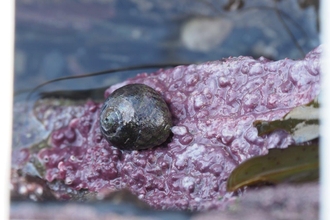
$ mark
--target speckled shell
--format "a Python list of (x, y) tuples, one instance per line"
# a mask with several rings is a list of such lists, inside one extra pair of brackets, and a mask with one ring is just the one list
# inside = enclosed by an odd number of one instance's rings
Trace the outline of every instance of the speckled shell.
[(102, 133), (109, 143), (121, 149), (130, 150), (148, 149), (159, 145), (166, 141), (170, 134), (172, 125), (172, 118), (168, 106), (160, 94), (150, 87), (143, 84), (129, 84), (114, 91), (106, 100), (102, 108), (100, 116), (100, 124)]

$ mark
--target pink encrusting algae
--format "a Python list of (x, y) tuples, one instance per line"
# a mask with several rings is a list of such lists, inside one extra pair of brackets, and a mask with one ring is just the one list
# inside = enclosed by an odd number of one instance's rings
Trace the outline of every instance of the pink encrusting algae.
[(110, 87), (105, 93), (105, 97), (121, 86), (134, 83), (143, 83), (160, 92), (169, 106), (173, 119), (172, 136), (167, 143), (149, 150), (137, 151), (122, 151), (112, 146), (102, 137), (99, 124), (100, 104), (88, 100), (78, 117), (72, 116), (68, 125), (52, 132), (50, 147), (39, 152), (38, 156), (46, 168), (44, 179), (48, 181), (60, 180), (73, 189), (87, 189), (94, 192), (111, 191), (127, 188), (140, 198), (155, 208), (160, 209), (200, 210), (221, 209), (235, 194), (226, 192), (226, 181), (232, 170), (240, 163), (250, 157), (266, 154), (269, 148), (286, 147), (293, 140), (286, 133), (279, 131), (267, 136), (259, 137), (253, 125), (254, 120), (271, 120), (280, 119), (294, 107), (310, 102), (318, 95), (320, 88), (320, 63), (321, 47), (317, 47), (302, 60), (295, 61), (287, 59), (274, 62), (263, 58), (256, 60), (249, 57), (240, 57), (188, 66), (181, 66), (171, 69), (158, 71), (152, 74), (141, 74), (122, 83)]

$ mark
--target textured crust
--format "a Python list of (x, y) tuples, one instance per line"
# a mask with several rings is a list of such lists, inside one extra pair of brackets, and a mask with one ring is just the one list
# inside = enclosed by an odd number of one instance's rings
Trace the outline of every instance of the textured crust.
[(172, 129), (173, 135), (171, 142), (150, 150), (125, 152), (113, 147), (102, 137), (99, 125), (100, 104), (89, 102), (85, 104), (80, 117), (71, 119), (69, 125), (53, 132), (51, 136), (51, 148), (40, 151), (38, 156), (46, 168), (45, 177), (46, 181), (60, 180), (73, 189), (86, 189), (97, 192), (110, 191), (127, 188), (154, 207), (161, 209), (182, 209), (197, 210), (222, 209), (234, 195), (226, 192), (226, 180), (235, 166), (250, 157), (267, 153), (269, 148), (278, 147), (286, 147), (292, 140), (286, 133), (278, 132), (262, 137), (257, 137), (257, 131), (251, 124), (256, 120), (273, 120), (281, 118), (292, 108), (309, 102), (318, 95), (320, 87), (320, 59), (321, 47), (308, 54), (304, 60), (294, 61), (287, 59), (274, 62), (261, 58), (257, 60), (247, 57), (229, 58), (225, 60), (204, 63), (199, 65), (181, 66), (171, 69), (159, 71), (150, 75), (143, 74), (111, 87), (105, 93), (106, 98), (116, 89), (125, 85), (135, 83), (143, 83), (161, 93), (168, 104), (174, 119)]

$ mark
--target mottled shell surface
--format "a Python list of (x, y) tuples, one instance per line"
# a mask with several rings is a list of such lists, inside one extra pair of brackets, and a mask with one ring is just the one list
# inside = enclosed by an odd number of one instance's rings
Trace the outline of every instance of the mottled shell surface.
[(168, 106), (160, 94), (152, 88), (143, 84), (129, 84), (114, 91), (106, 100), (102, 108), (100, 116), (100, 124), (102, 133), (109, 143), (121, 149), (128, 150), (136, 150), (152, 148), (161, 144), (166, 141), (170, 134), (172, 125), (172, 118)]

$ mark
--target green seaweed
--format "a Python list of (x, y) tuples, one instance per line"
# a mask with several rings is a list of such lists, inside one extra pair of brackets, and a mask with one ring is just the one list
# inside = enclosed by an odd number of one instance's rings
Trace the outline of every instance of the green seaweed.
[(292, 145), (285, 149), (270, 149), (268, 154), (263, 156), (258, 156), (245, 161), (233, 170), (227, 182), (227, 191), (234, 191), (244, 186), (257, 185), (267, 183), (276, 184), (286, 182), (301, 182), (312, 181), (318, 179), (319, 173), (319, 159), (318, 144), (311, 145)]
[(258, 120), (254, 122), (254, 126), (258, 129), (258, 135), (261, 136), (269, 134), (274, 131), (279, 130), (284, 130), (290, 134), (296, 143), (301, 143), (312, 140), (319, 137), (319, 103), (315, 100), (305, 105), (299, 106), (293, 109), (287, 114), (283, 118), (283, 119), (271, 121), (264, 121)]
[(50, 148), (50, 144), (49, 143), (50, 139), (50, 135), (47, 136), (49, 137), (47, 137), (43, 140), (38, 143), (34, 144), (29, 148), (31, 149), (29, 149), (31, 154), (36, 154), (43, 149), (48, 148)]

